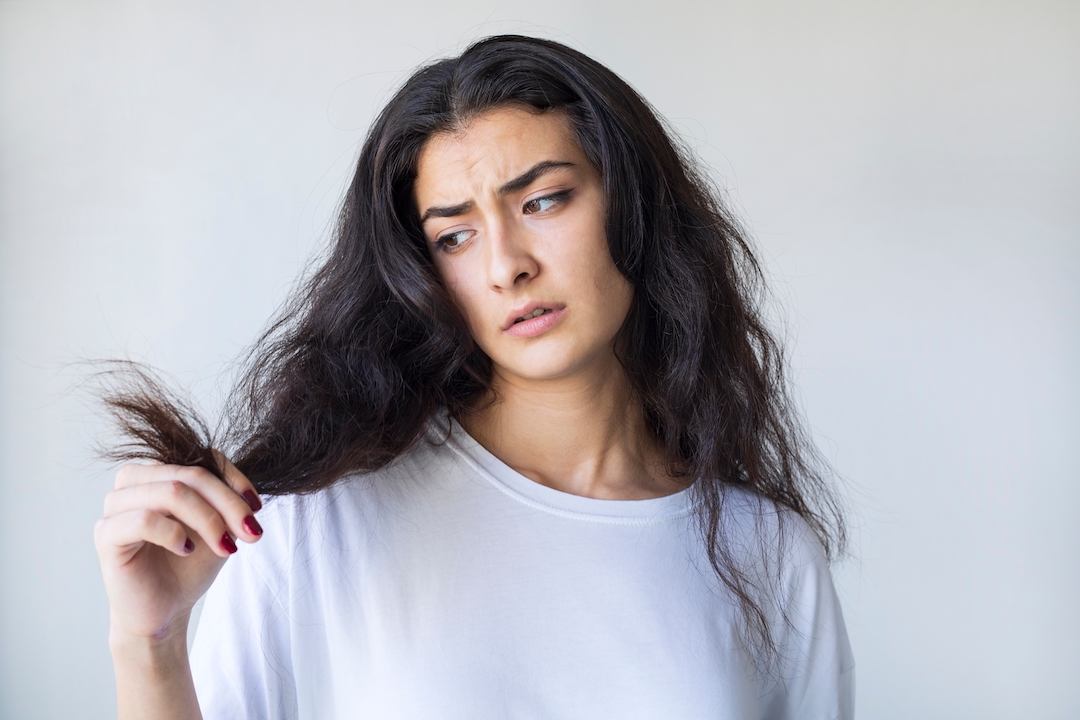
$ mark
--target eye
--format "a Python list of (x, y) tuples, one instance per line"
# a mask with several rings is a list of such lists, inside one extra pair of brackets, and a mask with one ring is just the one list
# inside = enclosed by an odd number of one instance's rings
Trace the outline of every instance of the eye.
[(568, 191), (559, 193), (531, 200), (525, 203), (522, 210), (526, 214), (533, 214), (545, 212), (557, 206), (566, 200), (570, 194)]
[(454, 232), (448, 233), (437, 238), (434, 244), (436, 250), (453, 251), (460, 247), (463, 243), (467, 241), (470, 230), (461, 230)]

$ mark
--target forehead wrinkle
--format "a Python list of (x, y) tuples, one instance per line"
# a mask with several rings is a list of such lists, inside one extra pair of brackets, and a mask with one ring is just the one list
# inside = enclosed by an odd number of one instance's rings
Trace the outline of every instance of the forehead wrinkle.
[[(482, 196), (495, 196), (499, 187), (520, 174), (512, 166), (520, 159), (515, 155), (510, 157), (505, 153), (492, 153), (490, 143), (468, 144), (459, 151), (445, 147), (432, 149), (440, 156), (438, 174), (442, 180), (453, 178), (453, 183), (442, 182), (428, 183), (429, 189), (433, 189), (439, 198), (447, 200), (452, 205), (475, 200)], [(429, 161), (425, 168), (429, 173), (432, 169)]]
[[(482, 151), (471, 151), (464, 157), (457, 157), (441, 163), (440, 172), (440, 181), (428, 184), (435, 192), (438, 198), (446, 200), (448, 204), (456, 205), (473, 202), (479, 197), (487, 195), (490, 188), (496, 184), (482, 166), (486, 159)], [(438, 204), (444, 204), (441, 200)]]
[[(434, 196), (425, 199), (425, 205), (457, 205), (476, 200), (483, 196), (495, 196), (499, 187), (526, 171), (538, 161), (563, 156), (562, 143), (569, 142), (579, 151), (576, 141), (563, 116), (557, 128), (548, 123), (533, 123), (548, 114), (510, 106), (489, 111), (471, 118), (466, 122), (431, 136), (421, 152), (418, 175), (427, 175), (426, 189)], [(496, 119), (505, 112), (521, 118), (520, 122), (500, 122)], [(436, 158), (438, 162), (437, 177), (432, 174), (432, 162)], [(541, 132), (542, 144), (531, 137), (522, 137)], [(499, 146), (515, 149), (514, 153), (498, 152)], [(491, 122), (494, 132), (485, 132), (482, 126)], [(489, 162), (498, 162), (498, 166), (484, 167)], [(453, 179), (451, 183), (443, 182), (442, 178)]]

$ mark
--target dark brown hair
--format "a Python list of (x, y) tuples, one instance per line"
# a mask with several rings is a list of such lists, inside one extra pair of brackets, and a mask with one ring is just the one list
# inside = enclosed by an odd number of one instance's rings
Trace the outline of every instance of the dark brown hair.
[[(217, 469), (210, 447), (222, 448), (263, 494), (309, 493), (329, 486), (347, 473), (379, 469), (407, 450), (420, 438), (433, 414), (444, 409), (457, 416), (470, 411), (489, 392), (490, 361), (473, 340), (435, 272), (422, 234), (413, 194), (418, 157), (427, 140), (489, 110), (511, 103), (566, 115), (585, 154), (603, 176), (610, 256), (635, 289), (633, 306), (621, 333), (620, 360), (637, 392), (647, 423), (664, 447), (670, 473), (692, 480), (702, 532), (713, 569), (742, 611), (748, 644), (769, 654), (775, 647), (772, 609), (785, 537), (795, 514), (804, 520), (832, 558), (844, 546), (842, 514), (827, 481), (830, 473), (803, 432), (786, 391), (781, 349), (761, 319), (763, 277), (747, 238), (712, 186), (643, 98), (605, 66), (559, 43), (518, 36), (497, 36), (477, 42), (459, 56), (420, 68), (396, 94), (371, 126), (345, 199), (329, 255), (254, 345), (218, 436), (212, 436), (189, 408), (165, 395), (155, 379), (138, 368), (106, 400), (132, 442), (111, 452), (116, 459), (144, 457)], [(766, 563), (766, 581), (733, 551), (724, 509), (732, 487), (758, 500), (756, 563)]]

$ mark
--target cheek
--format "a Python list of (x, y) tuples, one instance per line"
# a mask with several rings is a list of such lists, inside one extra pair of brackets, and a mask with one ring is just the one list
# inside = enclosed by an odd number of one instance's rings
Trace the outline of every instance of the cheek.
[(605, 326), (620, 327), (629, 311), (634, 293), (633, 285), (619, 271), (612, 260), (606, 239), (602, 229), (593, 235), (594, 241), (589, 246), (588, 252), (579, 257), (575, 266), (579, 271), (578, 279), (579, 287), (592, 295), (596, 302), (597, 320)]
[(606, 236), (607, 231), (603, 214), (598, 209), (600, 202), (598, 198), (584, 199), (580, 206), (581, 210), (563, 229), (554, 245), (557, 249), (559, 264), (568, 270), (568, 274), (575, 276), (579, 283), (588, 283), (603, 291), (610, 291), (622, 277), (618, 272), (611, 258)]
[(483, 286), (477, 284), (476, 279), (480, 276), (475, 272), (470, 272), (468, 268), (459, 263), (443, 260), (435, 264), (444, 285), (451, 299), (466, 319), (475, 338), (478, 329), (485, 325), (481, 314), (483, 309)]
[(559, 261), (574, 275), (579, 287), (583, 289), (591, 288), (595, 292), (605, 296), (612, 300), (622, 295), (630, 287), (630, 283), (617, 269), (611, 257), (605, 233), (605, 228), (601, 225), (592, 225), (566, 239), (565, 254)]

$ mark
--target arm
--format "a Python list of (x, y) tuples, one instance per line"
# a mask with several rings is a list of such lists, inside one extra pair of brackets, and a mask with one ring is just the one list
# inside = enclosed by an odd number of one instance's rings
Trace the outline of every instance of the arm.
[(110, 642), (117, 685), (119, 720), (153, 717), (160, 720), (201, 720), (202, 716), (198, 705), (188, 660), (186, 640), (187, 617), (163, 638), (119, 637), (111, 634)]

